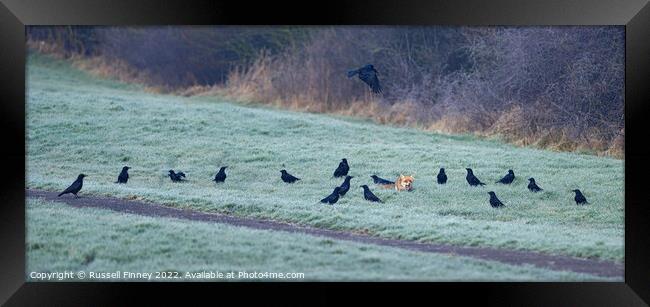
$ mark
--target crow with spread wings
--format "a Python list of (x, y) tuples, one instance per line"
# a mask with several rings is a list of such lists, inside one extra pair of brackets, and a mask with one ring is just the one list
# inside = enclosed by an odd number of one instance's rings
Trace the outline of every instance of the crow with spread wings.
[(378, 94), (382, 92), (382, 88), (381, 87), (377, 76), (378, 72), (377, 71), (372, 64), (368, 64), (358, 69), (349, 71), (348, 72), (348, 79), (358, 74), (359, 78), (364, 82), (371, 88), (374, 93)]

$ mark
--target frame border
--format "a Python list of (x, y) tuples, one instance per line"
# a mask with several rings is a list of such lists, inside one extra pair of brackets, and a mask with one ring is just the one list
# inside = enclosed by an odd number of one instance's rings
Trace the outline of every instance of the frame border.
[[(456, 301), (475, 300), (483, 304), (600, 306), (605, 305), (646, 305), (650, 298), (650, 247), (646, 242), (650, 229), (649, 196), (644, 196), (645, 174), (650, 172), (650, 151), (643, 141), (647, 138), (644, 120), (649, 113), (650, 89), (647, 85), (650, 78), (650, 6), (647, 0), (605, 1), (574, 0), (570, 1), (501, 0), (495, 1), (468, 0), (452, 1), (397, 1), (385, 0), (347, 2), (339, 1), (290, 3), (262, 2), (189, 1), (175, 0), (160, 2), (152, 0), (139, 1), (61, 0), (1, 0), (0, 11), (0, 87), (4, 96), (0, 108), (4, 116), (0, 126), (7, 144), (1, 154), (8, 169), (2, 177), (3, 203), (0, 212), (0, 242), (5, 249), (0, 255), (0, 301), (12, 305), (103, 305), (152, 303), (144, 294), (167, 300), (180, 297), (171, 288), (205, 293), (218, 288), (227, 291), (247, 285), (247, 291), (266, 294), (254, 296), (260, 301), (281, 301), (278, 296), (285, 288), (282, 283), (192, 284), (90, 283), (29, 283), (25, 282), (25, 117), (25, 25), (197, 25), (218, 24), (261, 25), (323, 25), (327, 24), (406, 25), (625, 25), (626, 32), (625, 145), (625, 282), (599, 283), (369, 283), (350, 284), (328, 283), (309, 283), (293, 284), (291, 292), (309, 295), (309, 302), (325, 303), (336, 293), (351, 289), (358, 294), (366, 294), (364, 300), (389, 298), (395, 288), (408, 292), (411, 298), (431, 299), (432, 290)], [(248, 295), (245, 300), (256, 299)]]

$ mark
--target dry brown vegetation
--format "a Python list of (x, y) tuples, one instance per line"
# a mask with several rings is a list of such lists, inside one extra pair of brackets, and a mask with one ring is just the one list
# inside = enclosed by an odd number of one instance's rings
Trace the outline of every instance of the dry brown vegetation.
[(85, 56), (78, 53), (68, 53), (59, 45), (51, 42), (41, 41), (28, 41), (27, 46), (29, 50), (49, 55), (58, 59), (66, 59), (75, 67), (85, 71), (100, 78), (108, 78), (117, 80), (121, 82), (138, 84), (142, 85), (147, 92), (156, 93), (171, 93), (176, 90), (169, 87), (158, 85), (152, 85), (151, 78), (148, 74), (134, 68), (124, 61), (118, 59), (114, 59), (99, 55), (93, 55)]
[[(580, 43), (579, 38), (588, 42), (617, 33), (600, 28), (588, 28), (574, 31), (559, 41), (554, 38), (564, 30), (552, 28), (516, 29), (472, 29), (462, 33), (467, 45), (468, 63), (456, 63), (457, 69), (450, 69), (450, 57), (458, 56), (453, 50), (446, 57), (442, 47), (414, 51), (407, 46), (382, 46), (385, 39), (405, 32), (392, 29), (362, 29), (327, 29), (305, 47), (274, 56), (262, 55), (246, 69), (233, 71), (225, 84), (206, 92), (303, 111), (331, 113), (370, 118), (381, 124), (405, 125), (445, 133), (471, 133), (483, 136), (495, 136), (520, 146), (533, 146), (560, 151), (580, 151), (622, 158), (624, 154), (622, 49), (612, 48), (611, 44)], [(385, 91), (384, 95), (374, 95), (358, 80), (345, 78), (345, 68), (353, 68), (365, 64), (364, 59), (378, 67)], [(426, 29), (415, 28), (408, 31), (411, 40), (427, 41), (416, 35), (428, 36)], [(429, 56), (429, 63), (444, 63), (437, 66), (421, 68), (422, 58)], [(549, 50), (560, 47), (566, 49), (555, 53)]]
[[(226, 72), (210, 77), (194, 68), (188, 72), (174, 73), (173, 67), (197, 67), (197, 57), (224, 56), (224, 53), (204, 52), (209, 44), (195, 43), (212, 30), (185, 28), (179, 32), (159, 31), (136, 49), (147, 55), (152, 52), (144, 47), (170, 35), (192, 40), (194, 49), (183, 48), (181, 53), (192, 60), (180, 59), (164, 69), (155, 67), (167, 64), (123, 51), (126, 44), (136, 44), (129, 31), (104, 30), (103, 34), (108, 47), (97, 44), (99, 52), (67, 54), (53, 47), (39, 48), (43, 51), (59, 53), (74, 59), (77, 66), (100, 76), (116, 77), (120, 80), (148, 85), (150, 90), (185, 95), (220, 95), (246, 103), (259, 103), (301, 111), (338, 114), (372, 119), (379, 123), (413, 127), (451, 134), (468, 133), (489, 137), (497, 137), (514, 144), (563, 151), (579, 151), (622, 158), (624, 154), (624, 33), (621, 27), (329, 27), (310, 29), (298, 39), (282, 40), (282, 48), (267, 48), (262, 43), (253, 56), (249, 47), (241, 59), (232, 61)], [(358, 78), (347, 79), (346, 71), (372, 62), (378, 70), (384, 93), (374, 96)], [(212, 33), (210, 37), (232, 37), (239, 30), (230, 27), (226, 34)], [(223, 72), (226, 66), (220, 61), (203, 61)], [(148, 32), (140, 29), (136, 37)], [(241, 42), (223, 46), (240, 46)], [(176, 80), (170, 84), (159, 80)]]

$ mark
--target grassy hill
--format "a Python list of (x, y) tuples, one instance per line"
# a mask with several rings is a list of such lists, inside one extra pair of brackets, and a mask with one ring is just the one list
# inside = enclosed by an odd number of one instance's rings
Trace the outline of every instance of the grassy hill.
[[(383, 126), (355, 119), (293, 112), (233, 104), (216, 97), (181, 97), (146, 93), (138, 86), (93, 78), (63, 62), (37, 55), (29, 55), (27, 71), (26, 139), (27, 187), (62, 191), (82, 172), (88, 175), (81, 193), (150, 200), (181, 208), (271, 219), (326, 228), (363, 232), (385, 237), (464, 245), (522, 249), (622, 261), (624, 253), (624, 162), (616, 159), (515, 147), (495, 141), (463, 136), (449, 136), (396, 127)], [(329, 178), (342, 157), (350, 162), (353, 189), (333, 207), (317, 203), (343, 180)], [(376, 174), (387, 179), (401, 174), (413, 174), (416, 179), (413, 192), (398, 193), (373, 186), (369, 175)], [(469, 187), (464, 179), (466, 166), (473, 168), (476, 175), (489, 185), (476, 188)], [(386, 203), (376, 204), (363, 201), (360, 184), (367, 184)], [(576, 207), (570, 189), (581, 188), (592, 205)], [(187, 173), (188, 183), (172, 183), (165, 174), (169, 168)], [(128, 185), (112, 184), (123, 165), (132, 166)], [(210, 181), (221, 165), (229, 165), (227, 182), (217, 185)], [(489, 206), (487, 193), (494, 190), (507, 207), (497, 211)], [(493, 183), (512, 168), (518, 177), (510, 187)], [(289, 186), (281, 181), (279, 170), (283, 168), (303, 180)], [(450, 179), (446, 186), (434, 184), (438, 167), (445, 167)], [(532, 176), (543, 189), (544, 193), (532, 194), (526, 188), (527, 178)]]

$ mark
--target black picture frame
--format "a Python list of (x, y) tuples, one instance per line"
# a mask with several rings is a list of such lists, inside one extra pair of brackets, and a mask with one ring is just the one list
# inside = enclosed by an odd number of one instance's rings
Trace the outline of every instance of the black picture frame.
[[(489, 305), (546, 306), (641, 306), (650, 302), (650, 246), (647, 242), (650, 226), (650, 212), (644, 177), (649, 172), (650, 152), (645, 143), (647, 132), (645, 120), (650, 102), (650, 4), (645, 0), (607, 1), (504, 1), (465, 0), (459, 1), (399, 1), (383, 0), (365, 1), (279, 2), (223, 1), (167, 1), (29, 0), (0, 0), (0, 85), (2, 89), (0, 131), (4, 132), (2, 191), (3, 201), (0, 205), (0, 241), (3, 248), (0, 258), (0, 301), (10, 305), (100, 305), (151, 304), (153, 299), (169, 302), (174, 299), (184, 302), (201, 294), (218, 303), (232, 295), (231, 290), (245, 288), (248, 295), (239, 298), (241, 302), (255, 300), (284, 305), (288, 302), (281, 295), (308, 295), (308, 300), (297, 298), (288, 304), (334, 303), (336, 294), (347, 292), (360, 294), (363, 300), (395, 300), (400, 302), (419, 297), (430, 303), (443, 302), (446, 297), (456, 303), (471, 301)], [(408, 25), (624, 25), (626, 33), (625, 137), (625, 281), (606, 283), (597, 282), (531, 283), (297, 283), (154, 283), (25, 283), (25, 268), (25, 25), (160, 25), (180, 25), (233, 24), (246, 25), (296, 24), (301, 25)], [(405, 292), (396, 295), (395, 288)], [(178, 289), (188, 292), (179, 295)]]

